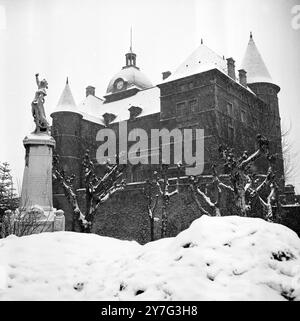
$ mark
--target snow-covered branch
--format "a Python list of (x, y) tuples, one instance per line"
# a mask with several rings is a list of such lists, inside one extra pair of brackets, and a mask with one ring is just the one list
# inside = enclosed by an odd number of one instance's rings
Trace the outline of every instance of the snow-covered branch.
[(125, 181), (122, 181), (120, 185), (116, 183), (122, 175), (126, 165), (119, 165), (107, 166), (107, 171), (103, 177), (98, 177), (95, 173), (95, 167), (89, 156), (89, 151), (87, 150), (84, 156), (83, 164), (85, 181), (86, 210), (84, 215), (81, 211), (79, 207), (76, 194), (73, 190), (72, 182), (75, 176), (66, 177), (63, 171), (59, 169), (58, 163), (59, 165), (58, 157), (53, 157), (53, 177), (59, 181), (69, 202), (72, 207), (75, 219), (79, 222), (82, 232), (91, 232), (91, 230), (98, 207), (109, 199), (114, 194), (119, 191), (124, 189), (125, 185)]
[(217, 204), (212, 202), (209, 196), (208, 196), (203, 192), (201, 190), (199, 186), (198, 185), (198, 179), (194, 177), (190, 177), (190, 189), (192, 193), (193, 198), (195, 201), (201, 213), (206, 215), (213, 216), (206, 210), (205, 210), (198, 198), (197, 195), (199, 195), (204, 203), (210, 208), (213, 210), (214, 215), (219, 216), (220, 216), (220, 211), (218, 207), (217, 208)]
[(147, 207), (147, 212), (150, 222), (150, 233), (151, 241), (155, 240), (154, 239), (154, 230), (155, 212), (160, 194), (158, 193), (157, 192), (157, 182), (150, 181), (149, 179), (145, 181), (145, 185), (143, 189), (143, 193), (146, 198), (147, 204), (146, 209)]
[(170, 192), (170, 187), (169, 180), (167, 174), (169, 168), (169, 164), (162, 164), (161, 167), (161, 173), (162, 178), (159, 178), (159, 176), (157, 172), (154, 173), (155, 181), (155, 183), (158, 189), (158, 194), (160, 197), (162, 201), (162, 210), (161, 231), (161, 236), (162, 238), (166, 237), (167, 231), (167, 218), (168, 220), (167, 210), (171, 198), (176, 195), (179, 194), (179, 184), (180, 172), (181, 164), (177, 164), (177, 173), (176, 186), (175, 190), (171, 191)]

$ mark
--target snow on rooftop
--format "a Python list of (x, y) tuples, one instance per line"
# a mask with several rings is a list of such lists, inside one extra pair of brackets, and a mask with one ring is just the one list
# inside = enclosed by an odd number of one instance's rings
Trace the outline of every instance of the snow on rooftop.
[(222, 217), (213, 217), (203, 216), (193, 222), (189, 228), (173, 238), (168, 238), (149, 243), (143, 246), (133, 241), (124, 241), (92, 234), (83, 234), (71, 232), (54, 232), (21, 237), (11, 236), (0, 240), (0, 300), (188, 300), (300, 300), (300, 239), (293, 231), (282, 225), (267, 222), (261, 219), (232, 216)]
[(246, 70), (247, 74), (247, 82), (251, 84), (252, 83), (257, 83), (262, 82), (273, 83), (273, 81), (260, 53), (253, 39), (252, 34), (251, 34), (250, 38), (242, 64), (242, 69)]
[(201, 44), (172, 74), (168, 78), (163, 81), (167, 82), (186, 77), (195, 74), (210, 70), (215, 68), (227, 73), (227, 62), (225, 59), (203, 44)]
[(153, 86), (151, 82), (146, 76), (146, 75), (137, 68), (134, 66), (126, 66), (128, 67), (123, 67), (110, 81), (106, 93), (111, 93), (115, 91), (114, 88), (114, 84), (116, 80), (121, 78), (122, 79), (127, 82), (128, 88), (136, 87), (140, 89), (144, 89), (153, 87)]
[(142, 90), (138, 92), (134, 95), (126, 98), (108, 103), (106, 103), (101, 99), (94, 96), (90, 95), (78, 106), (79, 110), (83, 113), (83, 118), (89, 120), (103, 124), (104, 124), (102, 115), (106, 113), (112, 113), (117, 116), (114, 123), (130, 119), (129, 118), (129, 113), (128, 109), (132, 106), (137, 106), (142, 108), (142, 113), (138, 117), (146, 116), (147, 115), (160, 112), (160, 89), (157, 87), (153, 87), (148, 89)]
[[(162, 83), (164, 83), (172, 81), (190, 76), (201, 73), (211, 70), (216, 69), (231, 79), (228, 75), (227, 68), (227, 60), (219, 55), (211, 49), (206, 46), (202, 43), (169, 77), (165, 79)], [(241, 85), (238, 80), (234, 81), (239, 85), (251, 92), (254, 96), (255, 94), (248, 86), (247, 88)]]
[(54, 108), (54, 112), (60, 112), (67, 111), (71, 112), (80, 113), (80, 112), (77, 107), (74, 99), (69, 85), (67, 80), (64, 89), (61, 95), (57, 105), (55, 109)]
[(83, 119), (96, 123), (102, 123), (102, 118), (100, 113), (99, 112), (104, 100), (98, 97), (92, 95), (88, 95), (78, 106), (78, 108), (83, 116)]

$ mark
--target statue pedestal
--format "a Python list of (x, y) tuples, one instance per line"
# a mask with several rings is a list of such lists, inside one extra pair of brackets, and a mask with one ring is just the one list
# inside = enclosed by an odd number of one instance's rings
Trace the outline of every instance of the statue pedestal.
[(23, 178), (19, 216), (17, 220), (21, 225), (28, 224), (40, 225), (41, 226), (36, 228), (36, 233), (44, 231), (64, 230), (64, 218), (63, 211), (57, 211), (53, 208), (52, 191), (52, 153), (55, 146), (55, 141), (52, 136), (51, 136), (46, 133), (33, 134), (32, 133), (24, 138), (23, 143), (26, 151), (25, 160), (25, 166)]

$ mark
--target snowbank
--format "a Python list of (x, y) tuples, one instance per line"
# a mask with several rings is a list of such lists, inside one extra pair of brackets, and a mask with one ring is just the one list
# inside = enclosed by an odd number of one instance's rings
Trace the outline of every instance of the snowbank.
[(0, 241), (0, 300), (288, 300), (300, 300), (300, 240), (294, 232), (281, 225), (269, 223), (257, 218), (243, 218), (234, 216), (222, 217), (211, 217), (203, 216), (175, 238), (159, 240), (142, 246), (135, 242), (126, 241), (90, 234), (81, 234), (70, 232), (58, 232), (19, 237), (12, 236)]

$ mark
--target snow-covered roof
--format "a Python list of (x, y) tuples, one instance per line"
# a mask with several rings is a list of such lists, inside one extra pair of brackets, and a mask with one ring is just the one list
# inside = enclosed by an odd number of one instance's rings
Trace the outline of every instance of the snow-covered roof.
[[(197, 74), (211, 70), (216, 69), (234, 81), (233, 79), (228, 76), (227, 67), (227, 60), (219, 55), (211, 49), (206, 46), (202, 43), (200, 45), (169, 77), (165, 79), (162, 83), (165, 83)], [(237, 79), (235, 82), (255, 95), (255, 94), (249, 87), (245, 87), (240, 84)]]
[[(152, 84), (142, 72), (135, 66), (131, 65), (125, 67), (111, 79), (107, 91), (110, 94), (113, 90), (113, 86), (116, 79), (121, 78), (128, 82), (129, 88), (136, 88), (140, 90), (134, 95), (123, 99), (105, 103), (103, 99), (89, 94), (77, 107), (75, 103), (68, 82), (66, 85), (56, 108), (54, 112), (63, 111), (77, 112), (83, 115), (83, 119), (104, 125), (103, 114), (107, 113), (111, 113), (117, 116), (113, 122), (114, 123), (129, 119), (129, 113), (128, 108), (135, 106), (142, 108), (142, 113), (137, 117), (142, 117), (151, 114), (160, 112), (160, 89)], [(164, 83), (187, 77), (196, 74), (211, 70), (216, 69), (231, 79), (228, 75), (226, 58), (222, 57), (202, 43), (167, 79), (161, 82)], [(259, 82), (272, 82), (270, 75), (261, 57), (251, 36), (242, 66), (247, 72), (248, 83)], [(254, 95), (253, 91), (248, 87), (242, 86), (237, 79), (235, 82), (240, 86), (246, 89)]]
[(57, 105), (54, 110), (53, 113), (57, 112), (61, 112), (65, 111), (69, 112), (80, 113), (79, 109), (77, 107), (74, 99), (69, 85), (68, 80), (66, 81), (65, 87), (61, 95)]
[(78, 106), (78, 108), (83, 116), (83, 119), (93, 122), (98, 123), (102, 123), (102, 119), (101, 114), (99, 114), (100, 107), (103, 104), (104, 100), (100, 98), (93, 95), (88, 95), (83, 102), (81, 102)]
[(227, 61), (222, 57), (209, 48), (205, 45), (201, 43), (200, 45), (169, 77), (164, 80), (164, 82), (167, 82), (175, 80), (196, 74), (213, 69), (218, 69), (227, 74)]
[(140, 89), (144, 89), (148, 88), (153, 87), (153, 85), (149, 79), (138, 68), (134, 66), (126, 66), (117, 73), (110, 81), (107, 89), (107, 93), (111, 93), (114, 92), (114, 84), (116, 80), (120, 78), (127, 82), (127, 89), (131, 88), (135, 86)]
[(70, 88), (68, 80), (67, 81), (65, 87), (54, 110), (54, 112), (65, 111), (78, 112), (79, 114), (79, 111), (77, 107)]
[(242, 69), (246, 70), (247, 74), (247, 81), (249, 84), (262, 82), (273, 83), (273, 81), (259, 51), (258, 50), (251, 33), (250, 38), (242, 64)]
[(157, 87), (153, 87), (148, 89), (142, 90), (132, 96), (119, 100), (108, 103), (104, 103), (104, 100), (91, 95), (85, 98), (85, 99), (82, 103), (78, 105), (78, 108), (82, 114), (84, 119), (98, 123), (104, 124), (102, 115), (106, 113), (112, 113), (117, 116), (113, 123), (114, 123), (129, 119), (129, 113), (128, 109), (132, 106), (137, 106), (142, 108), (142, 113), (138, 117), (142, 117), (151, 114), (160, 112), (160, 89)]

